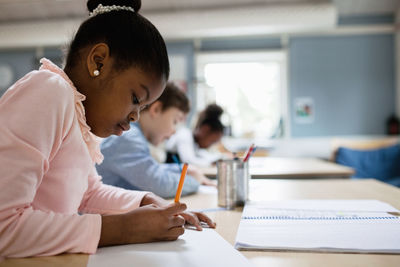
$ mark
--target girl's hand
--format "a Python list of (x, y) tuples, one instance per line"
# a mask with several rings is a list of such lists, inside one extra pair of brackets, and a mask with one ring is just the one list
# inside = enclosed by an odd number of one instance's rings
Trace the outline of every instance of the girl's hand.
[[(200, 212), (186, 211), (183, 212), (178, 214), (181, 216), (185, 219), (186, 223), (193, 225), (197, 230), (201, 231), (202, 229), (201, 222), (205, 223), (209, 226), (207, 227), (216, 228), (216, 224), (206, 215)], [(155, 205), (159, 207), (167, 207), (172, 205), (171, 203), (164, 199), (152, 193), (147, 193), (144, 197), (141, 203), (141, 205), (146, 205), (151, 204)], [(213, 183), (215, 181), (209, 180)]]
[(102, 226), (99, 246), (105, 246), (122, 244), (143, 243), (158, 241), (170, 241), (175, 240), (184, 233), (184, 227), (185, 221), (184, 217), (180, 215), (186, 210), (186, 205), (181, 203), (174, 203), (164, 207), (160, 207), (154, 204), (143, 206), (125, 214), (117, 215), (102, 216)]
[(198, 231), (202, 231), (202, 222), (206, 224), (207, 226), (211, 228), (215, 228), (216, 227), (216, 223), (211, 220), (208, 216), (203, 213), (200, 212), (186, 211), (179, 214), (181, 216), (185, 219), (188, 224), (195, 226)]

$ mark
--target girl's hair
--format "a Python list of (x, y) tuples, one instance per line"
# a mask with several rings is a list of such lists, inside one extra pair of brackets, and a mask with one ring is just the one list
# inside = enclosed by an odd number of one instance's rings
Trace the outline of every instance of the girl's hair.
[(174, 107), (186, 114), (189, 112), (190, 108), (189, 100), (188, 99), (184, 92), (180, 89), (174, 84), (170, 82), (168, 82), (166, 87), (161, 96), (156, 100), (161, 102), (162, 104), (162, 111), (164, 111), (168, 109), (169, 108)]
[(223, 113), (223, 108), (216, 104), (211, 104), (206, 107), (206, 109), (202, 111), (199, 115), (198, 122), (197, 120), (196, 128), (198, 128), (204, 125), (208, 125), (210, 128), (212, 132), (222, 132), (224, 131), (224, 127), (221, 121), (220, 122), (220, 118)]
[(141, 7), (141, 0), (88, 0), (87, 7), (90, 13), (100, 4), (104, 6), (111, 6), (113, 5), (131, 7), (135, 12), (124, 10), (112, 11), (105, 13), (95, 15), (89, 18), (81, 24), (74, 38), (70, 44), (66, 60), (66, 67), (70, 68), (74, 66), (79, 58), (81, 50), (88, 46), (103, 42), (109, 46), (110, 51), (110, 55), (114, 60), (114, 64), (113, 68), (116, 70), (123, 70), (130, 67), (137, 67), (146, 72), (168, 79), (169, 75), (169, 61), (165, 43), (160, 33), (152, 23), (138, 13)]

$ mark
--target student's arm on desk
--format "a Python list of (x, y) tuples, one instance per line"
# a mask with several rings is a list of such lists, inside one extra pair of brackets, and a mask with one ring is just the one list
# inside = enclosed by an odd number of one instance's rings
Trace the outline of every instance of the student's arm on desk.
[(125, 214), (102, 216), (102, 222), (101, 237), (99, 242), (99, 246), (104, 246), (139, 243), (144, 243), (158, 241), (170, 241), (175, 240), (184, 233), (184, 227), (185, 219), (178, 215), (186, 210), (186, 205), (181, 203), (173, 203), (166, 207), (160, 207), (154, 204), (146, 205)]
[(217, 185), (217, 184), (216, 180), (212, 180), (206, 177), (200, 169), (192, 165), (189, 165), (188, 170), (188, 174), (194, 177), (201, 185), (212, 186), (216, 187)]
[(136, 243), (141, 243), (166, 240), (175, 240), (184, 233), (183, 225), (188, 221), (198, 227), (194, 220), (199, 219), (203, 221), (210, 220), (202, 215), (193, 214), (186, 211), (186, 205), (181, 203), (173, 204), (149, 192), (127, 190), (120, 188), (102, 184), (99, 176), (94, 173), (89, 180), (89, 188), (86, 193), (80, 208), (80, 212), (85, 213), (96, 213), (101, 214), (101, 228), (100, 239), (98, 245), (103, 246), (118, 245)]
[[(126, 190), (102, 184), (98, 179), (91, 187), (80, 211), (101, 213), (101, 231), (98, 246), (104, 246), (151, 242), (158, 241), (168, 241), (175, 240), (185, 232), (183, 226), (186, 221), (198, 227), (200, 226), (196, 221), (206, 221), (210, 219), (202, 214), (193, 214), (186, 211), (186, 205), (182, 203), (175, 203), (171, 204), (165, 200), (151, 193), (147, 192)], [(136, 205), (141, 207), (135, 208)]]
[[(169, 198), (173, 197), (178, 186), (180, 170), (176, 164), (162, 164), (156, 161), (150, 154), (147, 143), (140, 139), (132, 135), (125, 135), (113, 140), (112, 150), (106, 151), (105, 155), (106, 159), (99, 167), (108, 172), (114, 174), (122, 179), (133, 188), (137, 188), (144, 191), (150, 191), (162, 197)], [(200, 183), (192, 175), (187, 175), (182, 194), (185, 195), (197, 192)]]
[(173, 204), (154, 194), (149, 192), (127, 190), (108, 185), (102, 184), (99, 176), (93, 175), (90, 179), (89, 188), (80, 207), (80, 212), (102, 214), (101, 221), (101, 234), (99, 246), (104, 246), (158, 241), (165, 240), (174, 240), (184, 233), (183, 225), (188, 222), (200, 230), (200, 221), (207, 222), (211, 228), (214, 224), (207, 216), (201, 213), (195, 213), (186, 211), (186, 205), (181, 203)]

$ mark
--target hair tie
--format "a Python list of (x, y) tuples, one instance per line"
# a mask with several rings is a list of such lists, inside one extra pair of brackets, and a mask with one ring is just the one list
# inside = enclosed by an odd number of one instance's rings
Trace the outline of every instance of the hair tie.
[(89, 13), (90, 18), (91, 17), (101, 14), (107, 13), (113, 11), (120, 11), (122, 10), (134, 12), (136, 11), (131, 7), (127, 6), (119, 6), (115, 5), (109, 6), (104, 6), (101, 4), (99, 4), (93, 11)]

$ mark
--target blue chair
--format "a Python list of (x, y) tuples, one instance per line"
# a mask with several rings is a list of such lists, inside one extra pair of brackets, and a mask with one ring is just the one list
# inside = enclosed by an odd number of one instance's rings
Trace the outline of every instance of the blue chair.
[(353, 178), (372, 178), (400, 187), (400, 143), (392, 146), (373, 150), (358, 150), (341, 147), (340, 146), (337, 152), (335, 161), (339, 164), (351, 167), (356, 171)]

